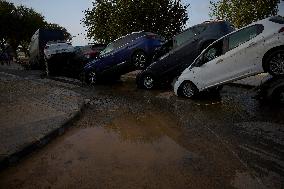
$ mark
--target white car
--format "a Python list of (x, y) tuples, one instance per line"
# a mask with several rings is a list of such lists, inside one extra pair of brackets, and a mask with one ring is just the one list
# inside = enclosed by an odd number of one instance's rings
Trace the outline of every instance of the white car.
[(220, 85), (264, 72), (267, 72), (274, 76), (284, 76), (284, 18), (280, 16), (275, 16), (258, 21), (231, 33), (219, 39), (206, 48), (194, 61), (179, 77), (174, 86), (175, 94), (189, 98), (194, 96), (199, 92), (208, 89), (217, 89)]
[(49, 59), (53, 56), (52, 55), (63, 53), (71, 53), (75, 51), (74, 47), (70, 44), (72, 43), (62, 42), (48, 42), (45, 47), (44, 50), (44, 52), (45, 58)]

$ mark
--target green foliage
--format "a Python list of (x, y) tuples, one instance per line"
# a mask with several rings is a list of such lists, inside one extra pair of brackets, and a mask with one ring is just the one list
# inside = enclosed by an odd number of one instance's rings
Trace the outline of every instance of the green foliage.
[(5, 45), (10, 45), (15, 52), (20, 45), (22, 50), (27, 54), (28, 50), (28, 46), (30, 42), (32, 36), (38, 28), (51, 28), (62, 29), (67, 39), (71, 39), (71, 35), (67, 31), (66, 29), (56, 24), (50, 24), (45, 21), (42, 15), (31, 8), (29, 8), (22, 6), (15, 7), (13, 3), (10, 3), (4, 0), (0, 0), (0, 48), (4, 48)]
[(0, 0), (0, 38), (0, 42), (2, 47), (6, 42), (11, 32), (11, 31), (15, 30), (15, 26), (10, 23), (12, 23), (16, 21), (16, 17), (15, 13), (16, 9), (14, 5), (11, 3), (4, 1)]
[(93, 4), (93, 9), (85, 11), (85, 17), (82, 21), (87, 28), (87, 33), (88, 37), (94, 39), (99, 42), (109, 43), (110, 42), (117, 38), (132, 32), (139, 31), (148, 31), (156, 33), (168, 38), (180, 32), (188, 19), (187, 10), (186, 12), (187, 6), (183, 6), (180, 0), (106, 0), (96, 0)]
[(229, 21), (238, 28), (245, 26), (253, 22), (267, 17), (272, 15), (276, 15), (278, 11), (278, 4), (281, 0), (253, 0), (255, 1), (249, 0), (219, 0), (217, 1), (210, 1), (210, 11), (209, 15), (213, 18), (223, 19)]

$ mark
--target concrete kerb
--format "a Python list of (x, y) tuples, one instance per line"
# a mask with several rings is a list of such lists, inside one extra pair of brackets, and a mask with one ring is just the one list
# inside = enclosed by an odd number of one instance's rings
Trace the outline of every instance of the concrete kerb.
[(64, 122), (61, 126), (48, 133), (48, 134), (37, 140), (29, 144), (28, 144), (17, 152), (14, 153), (9, 156), (4, 158), (5, 159), (0, 160), (0, 171), (1, 171), (6, 168), (17, 163), (18, 162), (23, 158), (29, 154), (41, 148), (50, 142), (50, 141), (58, 136), (62, 135), (68, 129), (77, 121), (78, 121), (83, 113), (86, 106), (86, 103), (82, 102), (80, 106), (79, 110), (71, 115), (69, 119)]

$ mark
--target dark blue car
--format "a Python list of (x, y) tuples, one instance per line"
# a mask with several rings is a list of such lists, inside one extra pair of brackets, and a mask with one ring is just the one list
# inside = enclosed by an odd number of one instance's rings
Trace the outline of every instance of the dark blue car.
[(116, 40), (108, 45), (100, 54), (98, 58), (94, 60), (87, 64), (84, 68), (84, 76), (85, 82), (91, 84), (95, 84), (99, 80), (117, 79), (122, 75), (131, 71), (138, 69), (143, 69), (147, 67), (151, 63), (152, 59), (155, 49), (161, 46), (164, 41), (164, 39), (158, 35), (150, 32), (136, 32), (127, 35)]

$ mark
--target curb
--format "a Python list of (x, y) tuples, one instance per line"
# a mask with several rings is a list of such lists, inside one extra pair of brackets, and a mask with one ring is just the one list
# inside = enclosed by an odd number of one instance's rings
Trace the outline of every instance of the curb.
[(14, 153), (0, 161), (0, 171), (1, 171), (8, 167), (17, 163), (23, 158), (34, 151), (39, 149), (43, 147), (48, 144), (51, 140), (56, 138), (56, 137), (64, 134), (66, 130), (68, 130), (75, 122), (79, 120), (84, 111), (86, 104), (82, 103), (79, 110), (70, 117), (70, 119), (66, 120), (60, 127), (52, 131), (40, 139), (33, 142), (27, 145), (21, 149), (19, 151)]

